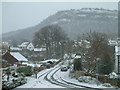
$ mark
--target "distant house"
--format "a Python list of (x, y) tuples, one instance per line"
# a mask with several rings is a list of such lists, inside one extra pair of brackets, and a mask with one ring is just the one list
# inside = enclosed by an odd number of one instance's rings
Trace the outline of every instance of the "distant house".
[(34, 50), (34, 47), (32, 43), (28, 42), (24, 42), (20, 45), (17, 46), (23, 50), (30, 50), (30, 51)]
[(18, 52), (9, 52), (11, 53), (7, 52), (1, 57), (5, 60), (8, 60), (6, 61), (13, 65), (15, 64), (19, 65), (17, 64), (22, 64), (24, 62), (28, 62), (28, 61), (23, 55)]
[(44, 59), (46, 55), (46, 48), (34, 48), (34, 52), (33, 50), (34, 54), (34, 56), (37, 57), (39, 57), (39, 59)]
[(115, 40), (108, 40), (108, 45), (114, 46), (117, 45), (117, 41)]

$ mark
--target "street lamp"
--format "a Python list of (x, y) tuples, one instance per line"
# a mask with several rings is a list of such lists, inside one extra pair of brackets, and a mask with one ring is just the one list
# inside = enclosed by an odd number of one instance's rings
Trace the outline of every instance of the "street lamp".
[[(98, 81), (98, 63), (100, 60), (100, 58), (96, 58), (96, 72), (97, 70), (96, 77)], [(98, 86), (98, 83), (97, 84)]]

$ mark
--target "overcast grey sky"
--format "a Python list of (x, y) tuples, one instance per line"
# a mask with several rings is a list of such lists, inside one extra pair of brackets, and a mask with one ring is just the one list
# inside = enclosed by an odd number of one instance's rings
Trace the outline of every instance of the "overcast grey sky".
[(98, 8), (113, 9), (117, 9), (118, 5), (117, 7), (117, 2), (99, 2), (101, 3), (97, 2), (92, 2), (88, 3), (76, 2), (77, 3), (69, 2), (59, 2), (61, 3), (55, 2), (57, 3), (51, 2), (44, 2), (46, 3), (38, 2), (6, 2), (2, 3), (2, 33), (4, 33), (17, 30), (33, 26), (39, 24), (39, 23), (50, 15), (55, 14), (57, 11), (62, 10), (74, 9), (87, 8)]

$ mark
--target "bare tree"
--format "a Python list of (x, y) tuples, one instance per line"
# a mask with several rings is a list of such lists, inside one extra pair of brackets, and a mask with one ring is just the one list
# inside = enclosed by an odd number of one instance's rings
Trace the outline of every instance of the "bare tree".
[(68, 39), (67, 36), (60, 26), (56, 25), (49, 25), (47, 26), (46, 26), (41, 29), (39, 30), (41, 31), (36, 32), (34, 38), (33, 43), (34, 41), (35, 47), (39, 47), (44, 46), (46, 47), (46, 58), (58, 57), (57, 56), (59, 57), (62, 53), (64, 49), (63, 48), (66, 41)]
[(96, 59), (98, 58), (102, 59), (102, 58), (104, 54), (109, 54), (107, 55), (112, 56), (112, 52), (110, 46), (108, 44), (108, 40), (106, 35), (102, 33), (94, 32), (89, 32), (91, 33), (87, 33), (84, 37), (86, 38), (82, 41), (82, 43), (80, 47), (81, 51), (80, 51), (82, 56), (85, 63), (85, 65), (84, 65), (88, 73), (89, 72), (93, 72), (96, 68)]

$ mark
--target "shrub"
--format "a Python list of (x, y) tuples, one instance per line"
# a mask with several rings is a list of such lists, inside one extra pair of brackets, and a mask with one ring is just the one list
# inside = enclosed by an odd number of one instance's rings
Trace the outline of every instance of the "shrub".
[(120, 76), (117, 81), (117, 84), (119, 85), (117, 85), (120, 89)]
[(24, 67), (19, 67), (17, 70), (18, 73), (22, 73), (26, 76), (31, 76), (33, 74), (32, 67), (28, 66)]
[(81, 59), (77, 58), (79, 59), (75, 59), (74, 62), (74, 67), (73, 67), (75, 71), (79, 71), (83, 69), (82, 68)]

